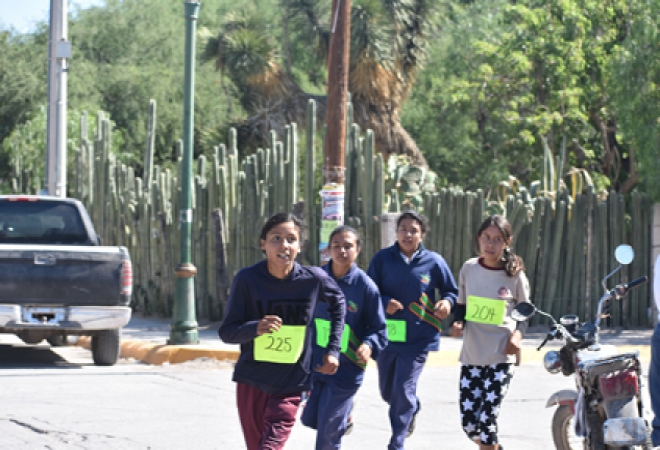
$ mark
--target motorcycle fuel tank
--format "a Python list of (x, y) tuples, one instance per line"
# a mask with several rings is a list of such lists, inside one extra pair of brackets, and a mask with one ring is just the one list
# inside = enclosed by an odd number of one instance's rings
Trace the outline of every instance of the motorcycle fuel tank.
[(586, 349), (578, 351), (576, 357), (578, 363), (584, 363), (592, 361), (597, 359), (611, 357), (620, 353), (614, 345), (599, 345), (597, 346), (592, 346)]

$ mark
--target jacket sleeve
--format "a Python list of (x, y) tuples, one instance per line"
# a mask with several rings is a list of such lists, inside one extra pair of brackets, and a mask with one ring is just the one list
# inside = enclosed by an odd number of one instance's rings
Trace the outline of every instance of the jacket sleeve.
[(392, 297), (383, 294), (382, 289), (382, 269), (383, 261), (380, 253), (376, 253), (372, 259), (367, 270), (367, 274), (372, 280), (376, 285), (380, 291), (380, 297), (383, 308), (386, 309)]
[(344, 326), (346, 310), (346, 304), (344, 295), (337, 283), (328, 275), (324, 271), (320, 270), (322, 274), (320, 292), (320, 300), (328, 303), (328, 307), (327, 311), (331, 322), (329, 340), (326, 353), (334, 356), (338, 358), (341, 350), (341, 342)]
[(380, 353), (387, 345), (388, 341), (386, 320), (384, 310), (379, 293), (376, 289), (368, 289), (365, 294), (365, 298), (363, 315), (367, 326), (367, 334), (363, 341), (369, 345), (372, 351), (371, 359), (377, 359)]
[(257, 337), (257, 327), (260, 319), (254, 320), (247, 320), (248, 316), (247, 311), (252, 301), (250, 297), (250, 293), (247, 287), (248, 283), (245, 273), (239, 272), (234, 278), (225, 311), (225, 317), (218, 331), (220, 339), (226, 343), (241, 344), (251, 341)]
[(436, 286), (440, 294), (440, 299), (447, 299), (454, 306), (458, 297), (458, 288), (452, 273), (444, 259), (440, 256), (440, 262), (438, 265), (440, 279)]

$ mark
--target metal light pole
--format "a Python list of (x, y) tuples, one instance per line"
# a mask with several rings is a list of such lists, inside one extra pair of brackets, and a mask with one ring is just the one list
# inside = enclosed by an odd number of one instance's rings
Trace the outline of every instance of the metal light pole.
[(194, 71), (196, 22), (200, 5), (198, 1), (188, 1), (184, 3), (186, 25), (184, 95), (183, 124), (183, 154), (181, 164), (181, 189), (179, 218), (180, 234), (180, 264), (175, 268), (176, 282), (176, 288), (169, 344), (195, 344), (199, 343), (195, 310), (194, 285), (194, 277), (197, 271), (191, 260), (192, 196), (193, 117), (194, 111)]
[(68, 60), (71, 56), (71, 43), (67, 41), (68, 28), (67, 5), (66, 0), (51, 0), (49, 26), (49, 52), (48, 85), (46, 165), (44, 187), (49, 196), (66, 197), (66, 191), (67, 175), (66, 171), (67, 157), (67, 84)]

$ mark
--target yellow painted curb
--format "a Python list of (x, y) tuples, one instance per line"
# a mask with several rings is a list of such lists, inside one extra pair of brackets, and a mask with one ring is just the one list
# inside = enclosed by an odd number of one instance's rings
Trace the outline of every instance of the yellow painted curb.
[[(198, 346), (167, 345), (137, 340), (121, 340), (121, 346), (120, 357), (125, 358), (132, 358), (148, 364), (161, 365), (165, 363), (169, 363), (176, 364), (200, 358), (213, 358), (222, 361), (230, 360), (235, 361), (238, 359), (239, 351), (218, 349), (210, 347)], [(81, 336), (76, 345), (87, 349), (91, 349), (91, 338), (87, 336)]]

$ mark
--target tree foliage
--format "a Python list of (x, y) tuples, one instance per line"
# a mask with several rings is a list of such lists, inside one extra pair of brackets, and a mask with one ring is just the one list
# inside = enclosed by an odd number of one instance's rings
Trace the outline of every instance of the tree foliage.
[[(387, 154), (417, 154), (438, 176), (437, 185), (489, 189), (512, 177), (527, 186), (543, 178), (543, 169), (550, 157), (560, 179), (570, 172), (587, 170), (597, 187), (625, 192), (640, 187), (660, 200), (659, 166), (660, 66), (657, 61), (660, 39), (657, 21), (660, 5), (656, 0), (467, 1), (439, 0), (352, 0), (349, 92), (354, 105), (354, 121), (375, 131), (377, 149)], [(261, 145), (271, 129), (280, 130), (289, 122), (304, 120), (308, 99), (317, 99), (320, 120), (324, 115), (328, 44), (333, 20), (330, 0), (203, 0), (200, 10), (197, 39), (199, 59), (216, 64), (196, 64), (195, 121), (195, 151), (208, 153), (225, 138), (229, 125), (237, 125), (243, 142)], [(165, 0), (106, 0), (104, 5), (70, 12), (69, 35), (73, 48), (69, 72), (69, 107), (73, 118), (81, 111), (107, 111), (121, 139), (116, 155), (140, 171), (146, 139), (149, 99), (157, 100), (156, 161), (162, 164), (171, 160), (176, 141), (182, 137), (183, 78), (185, 23), (182, 4)], [(0, 30), (0, 178), (6, 179), (10, 160), (23, 151), (31, 160), (43, 158), (42, 112), (46, 101), (48, 24), (39, 24), (32, 34), (20, 35), (13, 30)]]
[[(322, 80), (318, 73), (325, 73), (334, 15), (327, 0), (279, 0), (280, 14), (267, 15), (254, 2), (247, 2), (244, 9), (227, 13), (217, 36), (208, 39), (203, 59), (215, 62), (217, 67), (240, 88), (242, 105), (249, 115), (241, 126), (243, 141), (258, 145), (267, 139), (269, 129), (280, 131), (289, 122), (304, 123), (308, 100), (312, 98), (320, 102), (319, 118), (324, 119), (325, 98), (316, 91), (306, 92), (303, 86), (317, 86)], [(416, 163), (427, 164), (415, 142), (401, 125), (399, 116), (403, 103), (408, 96), (418, 71), (422, 67), (429, 38), (433, 30), (432, 15), (434, 0), (355, 0), (351, 6), (349, 90), (354, 108), (353, 120), (363, 127), (374, 130), (376, 146), (383, 154), (408, 154)], [(306, 55), (299, 62), (293, 59), (301, 55)]]
[[(448, 182), (470, 187), (493, 186), (493, 176), (502, 180), (512, 173), (526, 184), (541, 177), (545, 141), (562, 177), (572, 167), (585, 168), (593, 174), (597, 186), (628, 192), (637, 184), (639, 163), (630, 141), (621, 138), (628, 133), (629, 119), (636, 120), (635, 113), (640, 103), (626, 111), (613, 98), (622, 80), (612, 70), (612, 63), (630, 43), (631, 26), (635, 31), (637, 17), (646, 17), (649, 27), (654, 24), (646, 2), (575, 0), (558, 2), (518, 1), (475, 2), (465, 5), (451, 4), (442, 26), (441, 39), (434, 43), (430, 66), (422, 75), (404, 112), (404, 122), (421, 144), (433, 169)], [(656, 119), (649, 114), (644, 122), (646, 127), (657, 131)], [(653, 53), (637, 54), (640, 59)]]
[[(148, 108), (150, 99), (157, 100), (156, 160), (161, 163), (174, 159), (175, 142), (182, 137), (182, 118), (185, 24), (183, 3), (160, 0), (107, 0), (105, 5), (82, 10), (74, 10), (69, 20), (69, 39), (72, 44), (72, 56), (69, 61), (68, 82), (68, 106), (73, 111), (106, 111), (121, 135), (122, 147), (117, 151), (124, 161), (135, 166), (139, 174), (146, 142)], [(46, 102), (48, 27), (43, 23), (32, 35), (17, 36), (10, 31), (3, 32), (0, 37), (0, 139), (4, 139), (20, 124), (37, 115)], [(196, 153), (212, 151), (213, 146), (224, 140), (232, 115), (242, 113), (233, 95), (231, 83), (222, 84), (211, 67), (197, 67), (196, 72), (195, 109)], [(202, 34), (205, 26), (214, 26), (218, 10), (231, 5), (228, 0), (204, 1), (198, 27)]]

